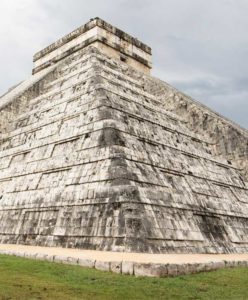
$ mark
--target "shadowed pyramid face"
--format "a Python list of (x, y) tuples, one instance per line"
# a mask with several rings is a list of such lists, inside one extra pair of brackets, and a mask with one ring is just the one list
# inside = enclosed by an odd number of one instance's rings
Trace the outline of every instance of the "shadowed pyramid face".
[[(166, 84), (141, 72), (147, 66), (137, 58), (137, 65), (131, 63), (136, 57), (125, 53), (129, 61), (120, 58), (124, 50), (114, 49), (114, 54), (104, 50), (105, 44), (101, 47), (93, 42), (91, 46), (81, 39), (82, 29), (77, 31), (35, 55), (35, 67), (33, 76), (0, 99), (0, 242), (5, 243), (23, 243), (37, 245), (58, 246), (120, 251), (195, 253), (207, 253), (243, 252), (248, 250), (247, 230), (248, 197), (245, 171), (240, 172), (240, 159), (247, 132), (212, 112)], [(125, 39), (137, 47), (142, 44), (127, 35)], [(111, 26), (98, 19), (91, 21)], [(117, 30), (109, 27), (112, 35), (109, 41)], [(235, 144), (236, 148), (231, 154), (229, 150)], [(73, 40), (79, 38), (80, 46)]]

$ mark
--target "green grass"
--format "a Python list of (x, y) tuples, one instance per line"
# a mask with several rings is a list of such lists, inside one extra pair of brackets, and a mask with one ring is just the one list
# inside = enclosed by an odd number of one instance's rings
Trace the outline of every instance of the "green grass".
[(137, 300), (142, 299), (151, 299), (155, 300), (160, 299), (205, 299), (209, 300), (216, 299), (241, 299), (245, 300), (248, 299), (248, 268), (243, 268), (225, 269), (207, 273), (202, 273), (194, 275), (183, 276), (175, 278), (151, 278), (126, 276), (79, 267), (32, 260), (9, 256), (0, 255), (0, 300), (15, 299), (21, 300), (42, 299), (50, 300), (49, 299), (67, 300), (72, 299), (105, 299), (109, 300), (114, 299), (133, 299)]

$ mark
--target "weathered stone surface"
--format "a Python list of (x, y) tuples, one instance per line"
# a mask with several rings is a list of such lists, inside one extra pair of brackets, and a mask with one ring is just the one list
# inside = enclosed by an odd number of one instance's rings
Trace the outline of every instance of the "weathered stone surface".
[[(247, 147), (248, 137), (247, 130), (243, 129), (179, 92), (165, 83), (134, 69), (127, 63), (93, 45), (64, 52), (64, 57), (52, 57), (52, 66), (45, 65), (27, 81), (12, 90), (0, 99), (0, 243), (20, 243), (32, 245), (57, 246), (118, 251), (162, 253), (224, 253), (248, 251), (248, 220)], [(58, 51), (67, 38), (36, 55), (36, 62), (44, 56), (50, 60), (50, 50)], [(133, 266), (123, 262), (124, 272), (133, 273)], [(172, 275), (180, 271), (170, 267), (167, 272)], [(137, 44), (142, 51), (146, 52), (145, 45)], [(126, 37), (128, 43), (137, 43)]]
[(79, 258), (78, 261), (78, 265), (82, 266), (83, 267), (93, 268), (95, 267), (95, 263), (96, 261), (91, 259), (83, 258)]
[(35, 258), (35, 259), (40, 260), (45, 260), (45, 256), (47, 255), (40, 253), (38, 253)]
[[(226, 261), (224, 262), (226, 267), (231, 268), (238, 266), (238, 262), (236, 261)], [(210, 266), (209, 267), (210, 269)]]
[(134, 275), (134, 264), (133, 262), (123, 261), (122, 264), (122, 274), (129, 275)]
[[(201, 272), (206, 271), (206, 263), (195, 263), (197, 264), (193, 264), (193, 267), (191, 264), (191, 268), (190, 266), (189, 270), (188, 274), (197, 273)], [(220, 265), (219, 263), (219, 268), (223, 268), (225, 267), (225, 263), (223, 261)], [(195, 273), (194, 271), (195, 269)], [(189, 268), (189, 265), (188, 266)]]
[(110, 264), (110, 268), (111, 272), (117, 273), (121, 274), (119, 273), (122, 273), (122, 262), (118, 261), (111, 261)]
[(134, 263), (134, 274), (135, 276), (139, 276), (158, 277), (167, 277), (168, 275), (168, 266), (164, 264), (160, 264), (148, 263), (147, 264), (143, 263)]
[(72, 257), (67, 257), (67, 264), (72, 264), (73, 265), (78, 264), (78, 258)]
[(54, 257), (56, 256), (53, 255), (46, 255), (44, 256), (44, 260), (45, 260), (53, 262), (54, 261)]
[(248, 261), (238, 261), (238, 266), (243, 267), (247, 267), (248, 265)]
[(95, 264), (95, 268), (102, 271), (110, 271), (110, 262), (102, 261), (96, 261)]
[(72, 265), (78, 264), (78, 258), (70, 257), (63, 256), (59, 255), (55, 255), (53, 258), (53, 261), (58, 263), (69, 264), (74, 264)]
[(178, 266), (177, 264), (168, 264), (167, 267), (168, 276), (173, 277), (179, 275)]

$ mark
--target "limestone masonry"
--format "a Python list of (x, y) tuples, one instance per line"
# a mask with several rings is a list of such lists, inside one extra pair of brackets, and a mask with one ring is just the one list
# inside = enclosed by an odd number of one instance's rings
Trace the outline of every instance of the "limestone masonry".
[(167, 253), (242, 253), (248, 251), (248, 132), (244, 129), (161, 81), (149, 75), (151, 67), (151, 48), (102, 20), (96, 18), (38, 53), (34, 57), (33, 75), (0, 98), (0, 243), (18, 243), (23, 244), (134, 252)]

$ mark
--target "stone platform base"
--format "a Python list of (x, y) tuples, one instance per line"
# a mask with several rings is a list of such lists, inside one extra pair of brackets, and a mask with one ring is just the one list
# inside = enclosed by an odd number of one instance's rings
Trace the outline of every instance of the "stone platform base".
[(221, 255), (199, 254), (158, 254), (136, 253), (126, 253), (75, 249), (61, 248), (53, 248), (32, 246), (0, 244), (0, 254), (13, 255), (33, 259), (42, 260), (60, 263), (76, 265), (122, 274), (139, 276), (160, 277), (164, 277), (177, 276), (215, 270), (223, 268), (238, 267), (236, 266), (248, 267), (248, 254), (225, 254)]

